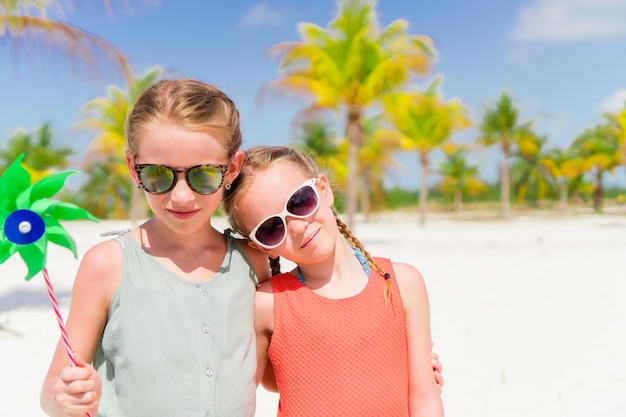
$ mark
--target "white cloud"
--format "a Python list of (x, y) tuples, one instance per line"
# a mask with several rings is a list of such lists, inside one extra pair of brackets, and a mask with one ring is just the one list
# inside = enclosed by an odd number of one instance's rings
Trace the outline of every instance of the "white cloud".
[(601, 103), (600, 109), (602, 113), (606, 112), (610, 112), (614, 113), (618, 112), (624, 108), (626, 101), (626, 89), (618, 89)]
[(254, 28), (266, 26), (281, 26), (289, 13), (284, 10), (272, 9), (267, 3), (263, 2), (258, 4), (247, 11), (239, 20), (239, 26), (246, 28)]
[(612, 39), (626, 36), (626, 1), (622, 0), (532, 0), (527, 4), (519, 9), (514, 27), (509, 34), (510, 38), (520, 41), (569, 41), (599, 39)]

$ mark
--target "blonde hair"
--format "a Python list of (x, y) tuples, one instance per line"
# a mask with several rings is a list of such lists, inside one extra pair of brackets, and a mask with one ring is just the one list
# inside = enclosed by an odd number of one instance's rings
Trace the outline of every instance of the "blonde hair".
[(206, 131), (217, 130), (225, 133), (225, 138), (223, 145), (230, 157), (240, 148), (242, 141), (239, 113), (233, 102), (223, 91), (212, 85), (201, 81), (186, 78), (162, 80), (149, 87), (138, 99), (128, 114), (125, 129), (128, 152), (133, 156), (137, 156), (140, 148), (140, 137), (144, 128), (169, 122), (193, 131)]
[[(244, 228), (239, 220), (241, 215), (237, 204), (242, 195), (249, 189), (255, 173), (266, 170), (277, 164), (284, 163), (289, 163), (297, 167), (305, 176), (310, 178), (318, 176), (320, 172), (314, 161), (306, 154), (289, 147), (279, 146), (257, 146), (246, 150), (242, 170), (233, 183), (231, 189), (225, 192), (222, 202), (223, 208), (234, 231), (244, 236), (248, 236), (249, 231)], [(349, 245), (356, 247), (362, 252), (370, 268), (374, 269), (382, 275), (386, 281), (384, 292), (385, 304), (387, 307), (392, 295), (392, 289), (390, 281), (390, 275), (380, 267), (366, 250), (363, 245), (353, 234), (348, 225), (340, 219), (335, 209), (333, 209), (338, 229)], [(270, 259), (270, 264), (273, 275), (280, 273), (280, 258)]]

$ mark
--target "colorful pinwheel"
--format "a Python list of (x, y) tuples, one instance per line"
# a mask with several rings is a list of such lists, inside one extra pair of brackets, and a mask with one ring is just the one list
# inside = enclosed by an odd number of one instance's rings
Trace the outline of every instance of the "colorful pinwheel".
[(45, 268), (47, 243), (50, 242), (67, 248), (77, 257), (75, 242), (58, 220), (71, 220), (86, 219), (97, 221), (95, 217), (83, 209), (73, 204), (49, 199), (62, 189), (68, 176), (77, 173), (76, 171), (59, 172), (48, 176), (31, 185), (30, 176), (21, 164), (23, 153), (11, 164), (0, 178), (0, 265), (17, 252), (28, 266), (28, 273), (24, 279), (29, 280)]
[(68, 356), (72, 363), (76, 366), (76, 360), (68, 338), (55, 294), (46, 269), (46, 253), (48, 241), (71, 250), (77, 259), (76, 243), (58, 220), (72, 220), (85, 219), (97, 221), (95, 217), (83, 209), (73, 204), (49, 199), (62, 189), (68, 176), (77, 173), (76, 171), (59, 172), (43, 178), (32, 185), (30, 176), (21, 164), (25, 154), (22, 154), (11, 164), (0, 178), (0, 265), (17, 252), (27, 265), (28, 272), (25, 278), (28, 281), (41, 271), (47, 286), (48, 293), (54, 310)]

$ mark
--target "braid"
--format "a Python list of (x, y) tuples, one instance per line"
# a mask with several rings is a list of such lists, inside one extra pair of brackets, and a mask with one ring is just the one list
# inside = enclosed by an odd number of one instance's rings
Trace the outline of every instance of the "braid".
[(382, 269), (375, 261), (371, 255), (365, 249), (363, 245), (353, 234), (351, 230), (346, 223), (343, 222), (339, 217), (334, 207), (332, 207), (333, 214), (334, 214), (339, 231), (350, 245), (361, 251), (367, 261), (370, 268), (375, 269), (379, 274), (385, 278), (384, 296), (385, 306), (387, 309), (392, 296), (392, 290), (390, 278), (390, 274)]
[(278, 274), (281, 272), (280, 261), (280, 257), (275, 257), (277, 258), (269, 258), (269, 262), (271, 270), (271, 275), (273, 276)]

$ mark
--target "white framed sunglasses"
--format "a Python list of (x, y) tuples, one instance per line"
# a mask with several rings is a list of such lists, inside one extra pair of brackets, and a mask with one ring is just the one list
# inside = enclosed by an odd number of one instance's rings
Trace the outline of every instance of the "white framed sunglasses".
[(260, 246), (267, 249), (272, 249), (277, 247), (283, 243), (286, 238), (287, 231), (286, 216), (298, 218), (306, 218), (314, 214), (319, 208), (320, 197), (316, 185), (318, 178), (311, 178), (306, 181), (296, 188), (288, 198), (282, 211), (281, 212), (267, 217), (260, 222), (253, 228), (248, 237), (254, 242)]

